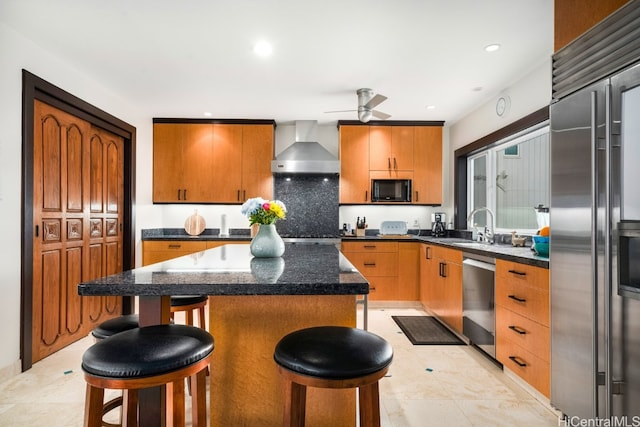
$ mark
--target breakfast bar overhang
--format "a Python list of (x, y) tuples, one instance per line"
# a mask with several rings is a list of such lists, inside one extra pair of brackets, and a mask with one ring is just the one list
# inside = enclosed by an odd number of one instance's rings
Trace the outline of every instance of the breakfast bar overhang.
[[(356, 326), (357, 300), (369, 292), (369, 284), (334, 245), (314, 245), (287, 243), (284, 255), (279, 258), (253, 258), (247, 244), (231, 244), (79, 284), (78, 293), (84, 296), (108, 295), (139, 296), (140, 326), (170, 322), (170, 295), (209, 295), (209, 330), (216, 340), (210, 372), (210, 412), (211, 426), (243, 425), (277, 426), (282, 424), (283, 389), (273, 357), (274, 348), (279, 339), (290, 332), (307, 327), (322, 325)], [(335, 425), (356, 426), (356, 397), (354, 390), (310, 389), (308, 395), (307, 426)], [(140, 425), (157, 425), (161, 417), (161, 390), (149, 390), (141, 396)]]

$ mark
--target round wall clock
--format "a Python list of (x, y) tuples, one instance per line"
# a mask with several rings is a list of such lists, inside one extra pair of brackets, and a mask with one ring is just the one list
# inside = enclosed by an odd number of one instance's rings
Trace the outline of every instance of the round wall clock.
[(506, 114), (510, 106), (510, 98), (507, 96), (500, 96), (496, 102), (496, 114), (501, 117), (505, 114)]

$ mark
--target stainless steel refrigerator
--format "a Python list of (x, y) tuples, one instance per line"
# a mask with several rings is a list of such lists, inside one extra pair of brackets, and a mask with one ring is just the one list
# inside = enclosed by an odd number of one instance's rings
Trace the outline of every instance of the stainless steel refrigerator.
[(628, 417), (627, 422), (640, 422), (640, 65), (635, 65), (561, 99), (550, 106), (551, 140), (550, 278), (551, 320), (551, 404), (568, 417), (595, 419)]

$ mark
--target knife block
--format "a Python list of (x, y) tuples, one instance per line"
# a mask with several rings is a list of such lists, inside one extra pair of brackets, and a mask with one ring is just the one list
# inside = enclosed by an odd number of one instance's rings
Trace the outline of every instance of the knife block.
[(364, 237), (365, 235), (365, 229), (363, 228), (356, 228), (355, 232), (355, 236), (358, 237)]

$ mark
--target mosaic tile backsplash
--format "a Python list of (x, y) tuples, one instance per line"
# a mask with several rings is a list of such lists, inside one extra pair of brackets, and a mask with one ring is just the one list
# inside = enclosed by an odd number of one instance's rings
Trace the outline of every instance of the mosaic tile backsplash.
[(274, 197), (284, 203), (288, 211), (286, 220), (277, 222), (276, 227), (281, 237), (339, 237), (339, 177), (335, 175), (295, 175), (291, 176), (274, 176)]

